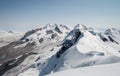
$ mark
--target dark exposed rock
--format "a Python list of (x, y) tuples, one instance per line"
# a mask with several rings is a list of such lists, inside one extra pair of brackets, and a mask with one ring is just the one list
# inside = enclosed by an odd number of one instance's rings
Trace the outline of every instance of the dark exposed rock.
[[(59, 58), (61, 55), (62, 54), (73, 45), (76, 43), (80, 36), (83, 36), (83, 33), (80, 32), (79, 29), (76, 29), (76, 33), (75, 31), (71, 40), (65, 40), (65, 42), (61, 45), (63, 45), (61, 49), (56, 53), (56, 57)], [(75, 30), (70, 31), (73, 32)]]
[(17, 59), (12, 59), (4, 63), (0, 66), (0, 76), (6, 72), (7, 71), (13, 68), (14, 67), (15, 67), (22, 63), (28, 56), (33, 54), (37, 54), (38, 53), (34, 53), (30, 52), (31, 53), (24, 54), (20, 57)]
[(12, 31), (10, 31), (8, 32), (13, 34), (15, 32)]
[(116, 44), (120, 44), (118, 42), (114, 40), (111, 36), (108, 36), (108, 37), (111, 42), (115, 42)]
[(114, 41), (109, 35), (108, 37), (111, 42), (115, 42)]
[(39, 60), (40, 59), (40, 55), (35, 61), (35, 62)]
[(25, 39), (26, 42), (30, 40), (29, 39)]
[(108, 39), (104, 37), (101, 37), (101, 38), (104, 42), (108, 41)]
[(107, 29), (105, 32), (105, 34), (110, 36), (115, 37), (114, 34), (114, 33), (119, 34), (120, 34), (120, 31), (118, 29), (112, 28), (111, 29)]
[(58, 35), (55, 33), (51, 35), (52, 40), (53, 39)]
[(56, 31), (61, 34), (62, 34), (62, 32), (58, 27), (57, 25), (55, 28), (55, 32)]
[(69, 29), (67, 26), (60, 24), (60, 26), (65, 28), (68, 29)]
[(109, 40), (100, 34), (102, 33), (97, 34), (99, 35), (100, 39), (104, 41), (105, 42)]
[(41, 33), (38, 33), (40, 34), (37, 34), (38, 37)]
[(40, 30), (42, 30), (42, 28), (39, 28), (32, 30), (25, 33), (25, 35), (19, 40), (22, 40), (31, 35)]
[(105, 32), (105, 34), (109, 35), (110, 33), (111, 35), (111, 30), (109, 29), (108, 28)]
[(0, 48), (0, 64), (4, 64), (3, 63), (15, 58), (18, 56), (28, 52), (32, 51), (35, 44), (34, 42), (32, 43), (28, 43), (26, 46), (17, 48), (14, 47), (22, 44), (24, 43), (19, 41), (14, 41), (16, 42), (13, 42), (7, 45)]
[(38, 40), (40, 41), (38, 42), (42, 43), (44, 39), (42, 38)]
[(49, 34), (54, 33), (53, 30), (48, 30), (47, 29), (46, 34)]
[(53, 51), (55, 49), (53, 48), (49, 51)]
[(25, 35), (20, 39), (22, 40), (34, 33), (37, 31), (34, 30), (32, 30), (25, 33)]

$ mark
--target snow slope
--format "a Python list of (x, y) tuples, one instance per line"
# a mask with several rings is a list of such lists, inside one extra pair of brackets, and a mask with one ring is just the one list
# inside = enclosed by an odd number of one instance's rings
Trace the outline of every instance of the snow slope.
[(82, 68), (72, 69), (67, 70), (58, 72), (51, 74), (45, 76), (120, 76), (120, 71), (119, 73), (120, 69), (119, 66), (120, 68), (120, 63), (115, 63), (113, 64), (107, 64), (103, 65), (91, 66)]

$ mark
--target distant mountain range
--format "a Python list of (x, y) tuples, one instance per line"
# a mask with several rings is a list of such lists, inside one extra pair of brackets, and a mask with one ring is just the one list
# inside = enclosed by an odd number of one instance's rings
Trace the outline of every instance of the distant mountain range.
[[(25, 33), (15, 33), (11, 31), (7, 32), (0, 32), (0, 76), (41, 76), (45, 75), (56, 76), (63, 76), (61, 75), (67, 76), (64, 74), (60, 74), (63, 73), (59, 71), (62, 71), (67, 70), (73, 72), (69, 69), (77, 69), (78, 72), (82, 67), (95, 66), (106, 64), (106, 65), (118, 62), (117, 66), (119, 67), (120, 57), (120, 30), (114, 28), (108, 29), (104, 32), (97, 32), (93, 30), (95, 29), (89, 28), (88, 28), (84, 25), (77, 25), (72, 29), (65, 25), (60, 25), (54, 24), (56, 25), (47, 25), (43, 27), (34, 29)], [(75, 76), (80, 76), (85, 74), (83, 74), (77, 73), (80, 75), (74, 75)], [(116, 74), (115, 76), (120, 76)], [(74, 76), (73, 75), (69, 75), (72, 76)]]

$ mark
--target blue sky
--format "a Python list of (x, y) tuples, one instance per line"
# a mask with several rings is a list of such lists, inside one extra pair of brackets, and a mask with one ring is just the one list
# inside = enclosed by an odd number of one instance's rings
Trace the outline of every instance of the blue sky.
[(113, 27), (120, 28), (120, 0), (0, 0), (0, 30), (15, 30), (19, 31), (24, 30), (28, 30), (32, 29), (36, 27), (40, 27), (47, 24), (56, 24), (54, 23), (61, 24), (65, 24), (69, 25), (74, 26), (77, 24), (84, 24), (89, 27), (97, 28), (102, 29), (111, 28)]

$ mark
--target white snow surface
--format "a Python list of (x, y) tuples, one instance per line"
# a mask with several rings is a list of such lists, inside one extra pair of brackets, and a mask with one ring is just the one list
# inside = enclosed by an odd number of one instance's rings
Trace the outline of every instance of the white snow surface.
[(82, 68), (72, 69), (67, 70), (63, 71), (61, 71), (51, 74), (45, 76), (120, 76), (120, 71), (119, 73), (120, 69), (120, 63), (115, 63), (113, 64), (107, 64), (103, 65), (91, 66)]

